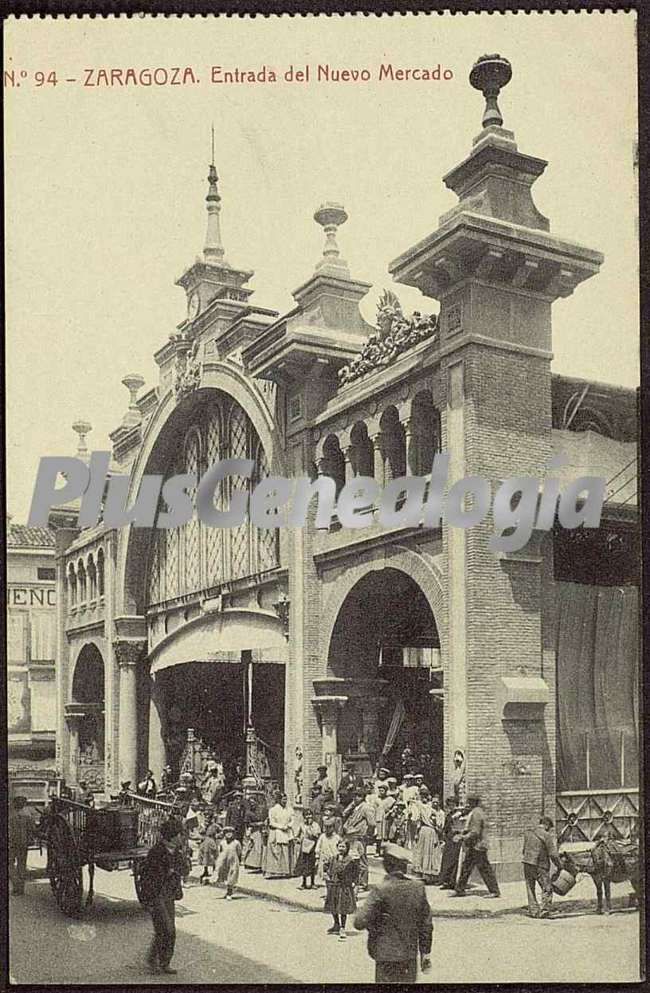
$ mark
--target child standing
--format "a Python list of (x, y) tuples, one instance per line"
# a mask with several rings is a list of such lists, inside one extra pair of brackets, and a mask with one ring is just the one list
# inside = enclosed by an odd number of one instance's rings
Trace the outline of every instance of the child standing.
[(218, 829), (216, 824), (210, 823), (207, 827), (199, 848), (199, 859), (200, 863), (203, 867), (203, 872), (200, 878), (200, 885), (204, 885), (204, 880), (208, 881), (216, 862), (219, 850), (219, 844), (217, 839)]
[(238, 881), (242, 848), (240, 843), (235, 836), (235, 829), (231, 826), (225, 826), (223, 833), (223, 839), (219, 856), (216, 865), (218, 882), (226, 883), (226, 890), (225, 899), (232, 900), (234, 889)]
[(350, 858), (350, 846), (348, 841), (344, 839), (338, 843), (336, 857), (330, 862), (327, 881), (327, 895), (324, 909), (332, 914), (333, 924), (326, 933), (339, 934), (339, 940), (344, 940), (347, 936), (345, 930), (348, 915), (356, 911), (356, 901), (354, 888), (357, 880), (359, 864), (357, 859)]
[(317, 842), (315, 852), (317, 862), (316, 885), (321, 886), (325, 885), (328, 874), (329, 866), (332, 860), (336, 857), (340, 836), (336, 831), (336, 823), (334, 819), (329, 819), (325, 818), (323, 821), (323, 832), (320, 836)]
[[(302, 881), (300, 889), (314, 888), (316, 864), (316, 845), (321, 833), (320, 826), (315, 820), (310, 810), (305, 810), (303, 814), (304, 820), (297, 833), (296, 840), (299, 852), (299, 856), (296, 868), (296, 874), (302, 876)], [(306, 886), (308, 876), (310, 880), (310, 887)]]

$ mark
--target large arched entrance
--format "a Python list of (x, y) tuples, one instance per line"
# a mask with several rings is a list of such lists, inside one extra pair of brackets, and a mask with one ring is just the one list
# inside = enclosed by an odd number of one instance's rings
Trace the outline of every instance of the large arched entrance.
[[(212, 758), (223, 763), (228, 786), (248, 773), (269, 781), (283, 778), (285, 633), (275, 605), (281, 601), (281, 587), (274, 573), (280, 562), (277, 530), (257, 527), (249, 521), (230, 528), (210, 527), (195, 517), (180, 528), (152, 528), (141, 558), (145, 566), (142, 599), (148, 634), (150, 671), (156, 714), (150, 716), (148, 764), (153, 768), (161, 761), (170, 765), (175, 776), (190, 768), (198, 775)], [(159, 434), (147, 466), (159, 466), (166, 476), (187, 473), (200, 477), (221, 459), (248, 458), (255, 464), (251, 480), (228, 477), (216, 486), (214, 501), (219, 510), (230, 505), (236, 492), (249, 491), (271, 471), (272, 455), (265, 448), (252, 417), (234, 397), (219, 389), (199, 390), (175, 409)]]
[(368, 573), (360, 579), (348, 594), (338, 614), (329, 646), (328, 669), (337, 695), (347, 698), (340, 708), (337, 731), (337, 750), (341, 760), (353, 762), (363, 774), (382, 764), (399, 774), (402, 751), (407, 747), (412, 751), (419, 768), (434, 791), (441, 792), (443, 784), (443, 705), (439, 634), (430, 604), (418, 584), (404, 571), (388, 567)]
[(71, 753), (73, 777), (77, 783), (86, 782), (91, 789), (100, 790), (104, 784), (105, 733), (104, 726), (105, 693), (104, 678), (104, 660), (97, 646), (92, 642), (82, 648), (75, 666), (71, 688), (71, 701), (66, 706), (66, 715), (71, 737)]

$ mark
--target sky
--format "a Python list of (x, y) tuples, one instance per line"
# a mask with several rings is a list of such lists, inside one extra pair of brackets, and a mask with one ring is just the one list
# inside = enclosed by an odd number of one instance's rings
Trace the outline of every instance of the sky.
[[(437, 311), (438, 303), (392, 283), (387, 267), (393, 258), (437, 228), (439, 217), (457, 202), (441, 178), (467, 155), (480, 126), (484, 98), (468, 84), (469, 69), (480, 54), (498, 51), (512, 62), (514, 76), (499, 98), (505, 127), (514, 131), (520, 150), (550, 162), (532, 190), (537, 208), (551, 220), (551, 232), (605, 253), (603, 270), (553, 307), (553, 371), (633, 387), (639, 376), (637, 193), (633, 163), (637, 124), (635, 14), (503, 14), (238, 18), (9, 19), (4, 23), (5, 65), (27, 73), (19, 87), (5, 89), (7, 509), (16, 521), (26, 521), (40, 456), (75, 454), (74, 419), (83, 418), (92, 424), (88, 447), (105, 450), (129, 403), (122, 377), (137, 371), (150, 387), (158, 382), (153, 355), (186, 314), (185, 293), (173, 283), (203, 249), (211, 127), (214, 123), (224, 247), (230, 264), (254, 270), (252, 303), (284, 312), (293, 306), (292, 292), (310, 276), (322, 253), (323, 233), (313, 220), (314, 210), (326, 199), (344, 203), (349, 216), (337, 239), (354, 277), (373, 284), (360, 309), (373, 322), (377, 297), (385, 286), (396, 290), (407, 310)], [(187, 86), (108, 88), (62, 82), (35, 87), (34, 72), (55, 70), (59, 79), (83, 79), (85, 67), (192, 67), (200, 83)], [(310, 84), (211, 84), (211, 67), (285, 70), (291, 65), (313, 67)], [(454, 78), (448, 82), (376, 81), (380, 64), (390, 62), (395, 67), (448, 67)], [(365, 84), (313, 82), (317, 65), (370, 70), (374, 78)]]

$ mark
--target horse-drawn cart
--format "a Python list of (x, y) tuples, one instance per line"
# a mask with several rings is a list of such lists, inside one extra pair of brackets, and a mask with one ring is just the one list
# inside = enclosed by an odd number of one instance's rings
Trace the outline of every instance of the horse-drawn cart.
[[(107, 806), (99, 809), (68, 799), (53, 797), (46, 815), (47, 869), (51, 887), (59, 907), (66, 915), (75, 917), (81, 915), (84, 909), (92, 904), (94, 893), (94, 875), (96, 867), (109, 871), (131, 869), (134, 879), (136, 896), (141, 900), (140, 883), (140, 868), (150, 848), (159, 840), (161, 824), (176, 810), (173, 804), (130, 794), (128, 804)], [(88, 868), (88, 889), (84, 900), (83, 866)]]

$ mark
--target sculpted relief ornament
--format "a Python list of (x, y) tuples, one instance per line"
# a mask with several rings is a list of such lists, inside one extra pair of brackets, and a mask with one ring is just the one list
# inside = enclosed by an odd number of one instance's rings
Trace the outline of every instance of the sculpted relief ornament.
[(174, 367), (173, 380), (173, 388), (177, 403), (200, 386), (201, 368), (199, 357), (199, 342), (197, 338), (190, 346), (185, 340), (179, 349)]
[(339, 370), (339, 384), (342, 386), (355, 381), (375, 370), (391, 365), (397, 357), (421, 341), (428, 338), (435, 339), (438, 335), (438, 315), (424, 315), (415, 310), (409, 317), (404, 315), (401, 305), (397, 297), (392, 291), (384, 290), (378, 302), (376, 323), (377, 333), (371, 334), (360, 352), (350, 363)]

